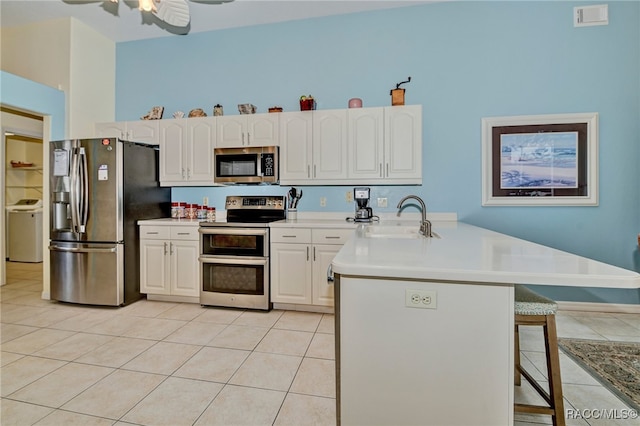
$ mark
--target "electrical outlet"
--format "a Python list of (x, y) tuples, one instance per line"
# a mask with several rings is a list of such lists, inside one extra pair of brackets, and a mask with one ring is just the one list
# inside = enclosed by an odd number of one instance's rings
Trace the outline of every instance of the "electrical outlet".
[(320, 200), (320, 206), (322, 207), (326, 207), (326, 197), (321, 197)]
[(379, 207), (386, 208), (388, 205), (388, 200), (385, 196), (385, 198), (377, 198), (377, 206)]
[(346, 202), (349, 203), (353, 202), (353, 192), (351, 191), (347, 191), (345, 197)]
[(407, 307), (425, 309), (437, 309), (437, 295), (436, 291), (430, 290), (419, 290), (405, 289), (405, 306)]
[(209, 201), (208, 197), (204, 196), (206, 197), (203, 197), (203, 205), (208, 206)]

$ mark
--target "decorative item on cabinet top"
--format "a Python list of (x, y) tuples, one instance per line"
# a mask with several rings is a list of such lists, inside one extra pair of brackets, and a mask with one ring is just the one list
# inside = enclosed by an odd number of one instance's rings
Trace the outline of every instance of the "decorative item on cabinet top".
[(316, 108), (316, 104), (315, 100), (312, 95), (302, 95), (300, 98), (300, 110), (302, 111), (315, 110)]
[(268, 110), (269, 113), (274, 113), (283, 112), (283, 108), (279, 106), (272, 106), (274, 107), (269, 107)]
[(254, 105), (249, 103), (244, 103), (246, 104), (238, 104), (238, 109), (241, 115), (242, 114), (252, 114), (256, 113), (257, 109), (258, 108)]
[(219, 104), (216, 104), (213, 108), (213, 116), (223, 116), (223, 106)]
[(173, 113), (173, 117), (176, 119), (178, 119), (183, 118), (185, 114), (184, 113), (183, 111), (177, 111)]
[(405, 104), (405, 89), (400, 89), (400, 85), (407, 83), (411, 81), (410, 75), (407, 80), (396, 84), (396, 88), (391, 90), (390, 93), (392, 100), (392, 106), (400, 106)]
[(188, 117), (206, 117), (207, 115), (202, 108), (195, 108), (197, 109), (193, 109), (189, 112)]
[(155, 120), (162, 119), (164, 108), (163, 106), (154, 106), (149, 112), (148, 114), (140, 118), (143, 120)]

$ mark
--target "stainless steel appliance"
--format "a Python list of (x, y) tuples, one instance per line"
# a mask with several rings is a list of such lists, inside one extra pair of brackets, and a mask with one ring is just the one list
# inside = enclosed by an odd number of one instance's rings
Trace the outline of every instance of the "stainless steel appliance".
[(158, 146), (132, 142), (125, 142), (112, 138), (100, 139), (51, 141), (50, 158), (50, 259), (51, 299), (60, 301), (84, 304), (115, 306), (127, 304), (140, 298), (139, 287), (139, 252), (137, 220), (170, 216), (170, 188), (160, 188), (158, 178)]
[(227, 222), (200, 222), (200, 248), (201, 282), (200, 303), (204, 305), (269, 310), (272, 306), (270, 299), (269, 234), (268, 222), (285, 219), (285, 205), (284, 196), (226, 196)]
[(217, 148), (214, 150), (215, 172), (214, 182), (226, 184), (233, 183), (250, 183), (254, 184), (263, 183), (277, 183), (279, 178), (278, 146), (266, 146), (264, 147), (230, 148)]
[(347, 220), (351, 220), (357, 222), (369, 222), (380, 219), (373, 214), (372, 208), (368, 206), (370, 198), (370, 188), (366, 187), (355, 187), (354, 190), (354, 199), (356, 203), (355, 214), (354, 218), (347, 218)]

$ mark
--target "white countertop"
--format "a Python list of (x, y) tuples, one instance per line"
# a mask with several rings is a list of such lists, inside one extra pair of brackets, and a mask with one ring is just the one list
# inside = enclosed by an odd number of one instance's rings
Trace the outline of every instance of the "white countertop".
[(345, 244), (333, 261), (333, 272), (344, 275), (356, 275), (393, 278), (465, 282), (548, 285), (609, 288), (640, 288), (640, 274), (635, 272), (485, 229), (454, 221), (433, 221), (433, 230), (440, 238), (401, 239), (389, 238), (369, 238), (364, 235), (365, 224), (358, 227), (353, 238)]
[(154, 219), (139, 220), (136, 224), (143, 226), (186, 226), (199, 227), (200, 222), (202, 222), (202, 219), (184, 219), (162, 218)]

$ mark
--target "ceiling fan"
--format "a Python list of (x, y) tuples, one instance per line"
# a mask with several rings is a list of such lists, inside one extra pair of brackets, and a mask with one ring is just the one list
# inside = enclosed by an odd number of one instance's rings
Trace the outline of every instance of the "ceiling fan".
[[(165, 29), (178, 34), (183, 34), (189, 31), (190, 25), (190, 17), (188, 0), (84, 0), (61, 0), (66, 3), (73, 4), (77, 4), (101, 2), (103, 9), (116, 16), (118, 15), (118, 3), (124, 3), (132, 9), (137, 7), (142, 13), (143, 22), (148, 23), (155, 23)], [(194, 2), (204, 4), (222, 4), (234, 1), (235, 0), (190, 0)]]
[[(185, 27), (189, 25), (190, 19), (189, 7), (187, 1), (188, 0), (139, 0), (139, 4), (138, 9), (143, 12), (149, 12), (168, 24), (177, 27)], [(110, 0), (114, 3), (118, 3), (118, 0)]]

